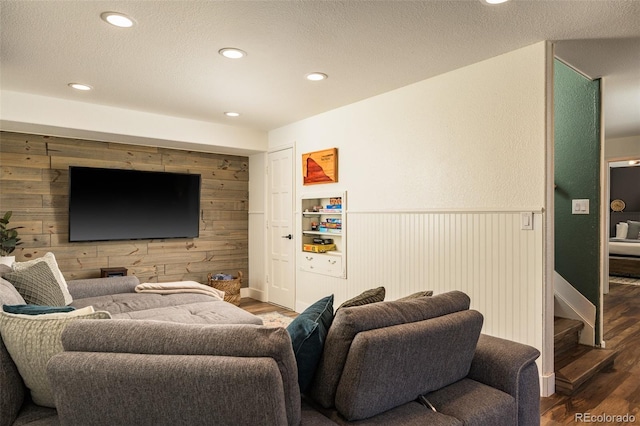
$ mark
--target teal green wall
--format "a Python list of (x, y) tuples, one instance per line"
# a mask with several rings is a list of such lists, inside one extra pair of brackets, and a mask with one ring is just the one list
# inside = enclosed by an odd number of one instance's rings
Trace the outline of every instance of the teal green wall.
[[(600, 250), (600, 122), (600, 80), (590, 81), (556, 59), (554, 69), (555, 147), (555, 269), (561, 275), (597, 307), (599, 302)], [(572, 199), (589, 199), (590, 204), (589, 215), (572, 215)]]

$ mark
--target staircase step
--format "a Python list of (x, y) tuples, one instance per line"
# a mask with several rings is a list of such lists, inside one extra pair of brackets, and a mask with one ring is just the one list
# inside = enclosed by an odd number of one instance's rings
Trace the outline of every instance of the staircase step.
[(561, 394), (570, 395), (574, 393), (578, 388), (598, 373), (613, 366), (614, 361), (617, 354), (617, 350), (593, 348), (588, 347), (586, 351), (567, 365), (556, 371), (556, 391)]
[(584, 323), (578, 320), (556, 317), (554, 319), (554, 341), (558, 341), (563, 340), (569, 335), (577, 333), (584, 328)]
[(578, 350), (579, 332), (584, 328), (584, 324), (581, 321), (570, 319), (556, 317), (554, 320), (554, 346), (555, 362), (557, 363), (568, 355), (570, 356)]
[(586, 353), (594, 349), (593, 347), (585, 345), (579, 344), (575, 342), (572, 347), (566, 347), (566, 349), (560, 352), (557, 347), (554, 354), (554, 368), (556, 372), (560, 370), (578, 359)]

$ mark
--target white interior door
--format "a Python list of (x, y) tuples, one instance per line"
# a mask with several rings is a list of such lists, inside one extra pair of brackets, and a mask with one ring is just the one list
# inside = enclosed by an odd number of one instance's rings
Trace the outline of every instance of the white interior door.
[(269, 302), (294, 310), (295, 300), (295, 252), (294, 248), (296, 239), (293, 230), (293, 181), (292, 177), (293, 171), (293, 148), (269, 153), (267, 170), (269, 194), (268, 205), (268, 243), (269, 254), (268, 263), (268, 298)]

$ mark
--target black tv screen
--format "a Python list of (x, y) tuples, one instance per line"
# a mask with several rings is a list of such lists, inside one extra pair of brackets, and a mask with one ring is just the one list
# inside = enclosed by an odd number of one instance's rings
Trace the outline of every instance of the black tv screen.
[(95, 168), (70, 166), (69, 171), (69, 242), (147, 239), (194, 238), (199, 236), (200, 196), (200, 175), (190, 174)]

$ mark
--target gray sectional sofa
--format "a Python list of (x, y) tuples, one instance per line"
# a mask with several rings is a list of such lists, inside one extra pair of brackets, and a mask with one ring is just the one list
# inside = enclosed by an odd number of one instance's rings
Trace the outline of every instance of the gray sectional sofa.
[[(69, 323), (62, 334), (63, 352), (54, 356), (47, 365), (48, 378), (55, 393), (56, 410), (26, 405), (15, 421), (6, 417), (7, 394), (24, 393), (20, 379), (11, 374), (4, 348), (0, 348), (2, 363), (0, 397), (3, 401), (1, 426), (8, 425), (300, 425), (538, 425), (540, 420), (538, 371), (535, 362), (538, 350), (522, 344), (480, 334), (482, 314), (469, 309), (470, 300), (463, 292), (455, 292), (403, 301), (382, 302), (338, 309), (325, 337), (318, 366), (310, 386), (302, 395), (298, 383), (298, 365), (289, 334), (285, 329), (261, 326), (257, 317), (222, 313), (217, 324), (198, 320), (179, 322), (122, 319), (120, 311), (107, 321), (76, 320)], [(81, 283), (73, 292), (77, 305), (94, 298), (110, 299), (102, 308), (129, 305), (125, 291), (110, 296), (95, 294), (96, 289)], [(173, 307), (154, 305), (153, 309), (170, 311)], [(22, 405), (22, 398), (14, 397), (13, 405)], [(117, 288), (126, 289), (122, 282)]]
[[(207, 295), (192, 293), (170, 294), (136, 293), (134, 288), (140, 283), (136, 276), (117, 277), (67, 281), (68, 289), (73, 299), (70, 305), (76, 308), (91, 306), (97, 311), (108, 311), (112, 319), (127, 322), (132, 319), (179, 322), (185, 324), (245, 324), (262, 325), (261, 319), (231, 304)], [(0, 338), (0, 426), (17, 425), (43, 426), (60, 424), (56, 409), (39, 406), (33, 403), (17, 369), (4, 344)], [(7, 288), (0, 288), (0, 304), (11, 304), (9, 300), (10, 294)], [(94, 333), (85, 338), (90, 341), (97, 337)], [(3, 282), (4, 287), (9, 283)]]

